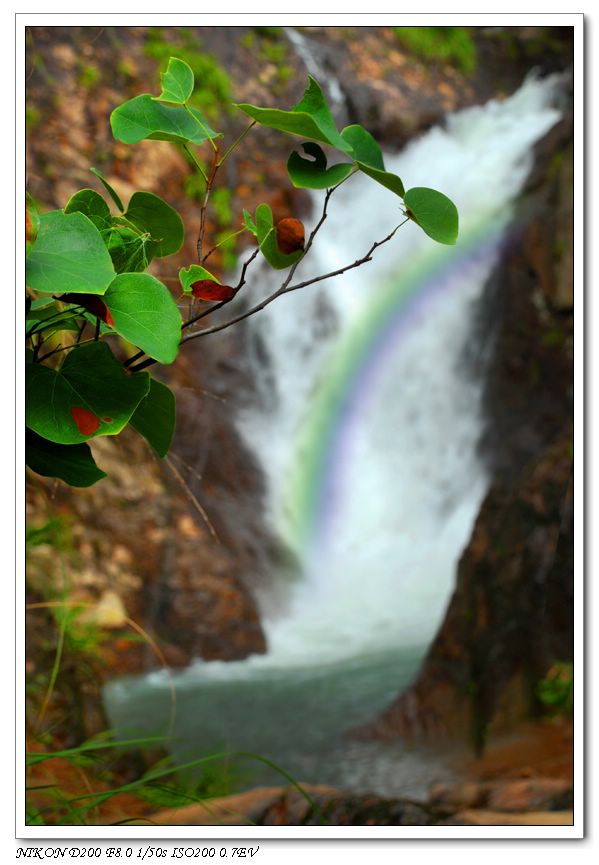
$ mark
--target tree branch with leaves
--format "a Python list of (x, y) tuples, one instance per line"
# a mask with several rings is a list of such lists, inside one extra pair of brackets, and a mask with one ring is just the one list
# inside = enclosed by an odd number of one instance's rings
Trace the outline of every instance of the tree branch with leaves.
[[(115, 139), (131, 146), (145, 139), (167, 140), (184, 150), (206, 184), (200, 209), (200, 228), (196, 242), (197, 260), (163, 281), (145, 272), (153, 260), (167, 258), (181, 250), (186, 233), (178, 212), (159, 196), (145, 191), (134, 191), (127, 205), (100, 171), (91, 167), (117, 211), (113, 213), (106, 199), (93, 188), (79, 190), (62, 209), (40, 214), (29, 194), (26, 200), (27, 293), (26, 300), (26, 461), (33, 471), (84, 488), (106, 476), (96, 464), (87, 442), (96, 436), (117, 435), (129, 425), (144, 437), (161, 459), (167, 456), (175, 430), (176, 400), (171, 389), (145, 371), (154, 364), (171, 364), (187, 342), (227, 329), (256, 314), (282, 296), (367, 264), (381, 245), (389, 243), (402, 225), (411, 220), (436, 242), (455, 245), (458, 233), (458, 214), (454, 204), (441, 192), (420, 186), (406, 190), (400, 177), (386, 170), (381, 149), (368, 131), (356, 123), (339, 131), (319, 85), (311, 76), (303, 97), (290, 111), (236, 103), (235, 107), (250, 119), (243, 131), (221, 154), (220, 133), (212, 129), (202, 112), (189, 103), (194, 87), (193, 71), (182, 59), (171, 58), (163, 75), (160, 95), (141, 94), (116, 107), (109, 119)], [(236, 286), (225, 285), (204, 265), (216, 247), (203, 254), (207, 211), (220, 168), (257, 125), (302, 140), (303, 154), (293, 148), (286, 164), (290, 181), (296, 188), (325, 191), (321, 214), (306, 241), (302, 222), (292, 216), (275, 224), (271, 207), (260, 203), (253, 214), (244, 209), (237, 234), (247, 231), (257, 246), (244, 263)], [(381, 240), (374, 240), (362, 256), (331, 272), (298, 281), (293, 281), (326, 219), (334, 190), (360, 171), (400, 199), (405, 218)], [(260, 255), (274, 271), (287, 271), (278, 288), (257, 303), (220, 323), (197, 328), (199, 321), (234, 301), (247, 282), (249, 268)], [(189, 314), (185, 321), (166, 283), (177, 280), (182, 296), (189, 298)], [(135, 348), (124, 360), (111, 347), (116, 336)], [(206, 169), (195, 148), (211, 148), (210, 169)], [(340, 160), (330, 165), (323, 144)], [(209, 304), (196, 313), (194, 303)]]

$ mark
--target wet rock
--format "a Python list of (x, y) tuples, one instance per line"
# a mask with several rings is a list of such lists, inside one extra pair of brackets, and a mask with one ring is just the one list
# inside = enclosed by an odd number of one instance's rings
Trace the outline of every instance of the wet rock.
[(161, 812), (152, 816), (152, 821), (159, 825), (246, 825), (250, 823), (257, 825), (309, 825), (326, 826), (349, 825), (431, 825), (437, 819), (425, 805), (404, 800), (383, 798), (378, 796), (351, 794), (320, 785), (301, 785), (315, 806), (296, 788), (257, 788), (247, 792), (209, 801), (205, 803)]
[(470, 782), (455, 784), (438, 784), (430, 790), (428, 804), (435, 809), (452, 813), (465, 810), (478, 809), (507, 812), (546, 811), (563, 811), (572, 808), (573, 800), (572, 784), (567, 780), (555, 778), (532, 778), (523, 780), (484, 782)]
[(574, 824), (573, 811), (555, 812), (546, 812), (542, 811), (510, 814), (491, 810), (466, 810), (445, 821), (444, 825), (471, 826), (495, 826), (499, 825), (508, 826), (568, 826)]

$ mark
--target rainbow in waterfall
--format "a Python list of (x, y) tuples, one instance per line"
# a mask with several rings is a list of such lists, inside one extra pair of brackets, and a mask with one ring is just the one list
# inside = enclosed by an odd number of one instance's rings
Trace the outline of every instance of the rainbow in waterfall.
[[(300, 434), (296, 452), (296, 460), (286, 498), (286, 510), (292, 525), (291, 534), (285, 532), (291, 544), (305, 556), (317, 553), (326, 542), (333, 529), (340, 499), (349, 494), (345, 480), (349, 449), (356, 426), (369, 410), (371, 399), (390, 356), (399, 349), (403, 337), (437, 301), (468, 276), (472, 267), (489, 269), (497, 255), (506, 220), (495, 216), (478, 220), (477, 227), (463, 231), (456, 247), (433, 247), (424, 255), (420, 254), (415, 262), (402, 265), (400, 273), (375, 294), (372, 303), (367, 304), (364, 313), (341, 341), (324, 375), (312, 408)], [(391, 447), (394, 431), (389, 429), (389, 443)], [(512, 223), (510, 235), (518, 230)]]

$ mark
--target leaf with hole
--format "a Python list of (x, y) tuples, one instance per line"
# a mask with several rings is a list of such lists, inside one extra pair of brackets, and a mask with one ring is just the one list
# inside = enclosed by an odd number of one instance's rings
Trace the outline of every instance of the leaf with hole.
[(41, 216), (39, 233), (27, 260), (27, 285), (39, 292), (53, 294), (71, 292), (94, 294), (103, 294), (114, 278), (115, 273), (109, 253), (98, 230), (88, 217), (79, 212), (67, 214), (61, 211), (52, 211)]
[(422, 228), (425, 233), (434, 240), (442, 244), (455, 245), (458, 236), (459, 226), (459, 218), (457, 209), (453, 202), (444, 194), (433, 189), (422, 187), (415, 187), (405, 193), (404, 200), (407, 215)]
[(352, 150), (351, 154), (356, 164), (361, 171), (400, 197), (404, 195), (404, 186), (398, 175), (386, 171), (381, 149), (371, 134), (359, 124), (354, 124), (343, 129), (341, 134), (345, 141), (350, 145)]
[(126, 374), (106, 343), (99, 341), (79, 346), (71, 350), (60, 368), (56, 370), (42, 363), (29, 362), (26, 366), (26, 425), (40, 436), (61, 444), (76, 444), (98, 435), (116, 435), (124, 428), (141, 400), (149, 391), (149, 375), (143, 372), (132, 375)]
[(184, 228), (182, 220), (177, 211), (158, 196), (148, 192), (135, 192), (130, 199), (127, 210), (123, 215), (128, 221), (144, 232), (149, 234), (154, 245), (149, 251), (151, 257), (164, 257), (176, 253), (181, 248), (184, 238)]
[(88, 487), (105, 477), (106, 473), (99, 469), (95, 462), (89, 446), (85, 443), (69, 445), (58, 444), (40, 436), (28, 428), (26, 434), (26, 465), (33, 471), (42, 476), (58, 478), (75, 487)]
[(333, 187), (349, 176), (354, 166), (350, 163), (341, 163), (328, 167), (326, 155), (320, 146), (314, 142), (304, 142), (301, 147), (313, 159), (306, 159), (294, 150), (288, 159), (287, 168), (291, 180), (295, 188), (324, 189)]
[(161, 94), (157, 97), (153, 97), (154, 100), (168, 103), (183, 104), (187, 102), (191, 96), (194, 86), (194, 73), (187, 63), (180, 59), (172, 57), (169, 60), (166, 72), (161, 73), (161, 81), (162, 89)]
[(181, 317), (176, 304), (167, 288), (152, 275), (140, 273), (122, 273), (115, 278), (104, 296), (104, 300), (110, 310), (114, 323), (115, 330), (125, 339), (159, 362), (165, 364), (170, 364), (177, 356), (181, 334)]
[(263, 108), (244, 103), (240, 103), (236, 106), (262, 125), (280, 131), (329, 144), (346, 153), (351, 153), (351, 146), (342, 138), (336, 126), (319, 84), (313, 77), (309, 75), (309, 85), (300, 101), (289, 111), (277, 109)]
[(221, 134), (211, 129), (204, 115), (195, 108), (164, 104), (154, 100), (150, 94), (142, 94), (122, 104), (112, 112), (110, 120), (114, 137), (128, 144), (134, 144), (145, 139), (176, 141), (182, 143), (191, 142), (199, 145), (208, 139), (219, 138)]
[(165, 385), (151, 377), (149, 392), (140, 403), (132, 417), (130, 423), (148, 442), (161, 458), (165, 457), (170, 448), (175, 429), (176, 411), (175, 397), (172, 391)]

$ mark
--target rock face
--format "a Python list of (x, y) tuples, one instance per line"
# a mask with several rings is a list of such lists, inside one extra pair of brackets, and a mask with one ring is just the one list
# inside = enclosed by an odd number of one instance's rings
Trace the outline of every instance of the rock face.
[(480, 446), (494, 480), (481, 508), (471, 539), (460, 560), (454, 592), (443, 623), (414, 682), (372, 723), (356, 732), (360, 735), (390, 738), (401, 736), (467, 736), (480, 750), (488, 734), (538, 713), (536, 686), (553, 662), (573, 659), (573, 436), (572, 118), (568, 114), (538, 146), (535, 164), (520, 203), (518, 236), (512, 239), (488, 285), (482, 308), (488, 311), (481, 319), (481, 338), (489, 339), (494, 321), (494, 345), (484, 397), (488, 423)]

